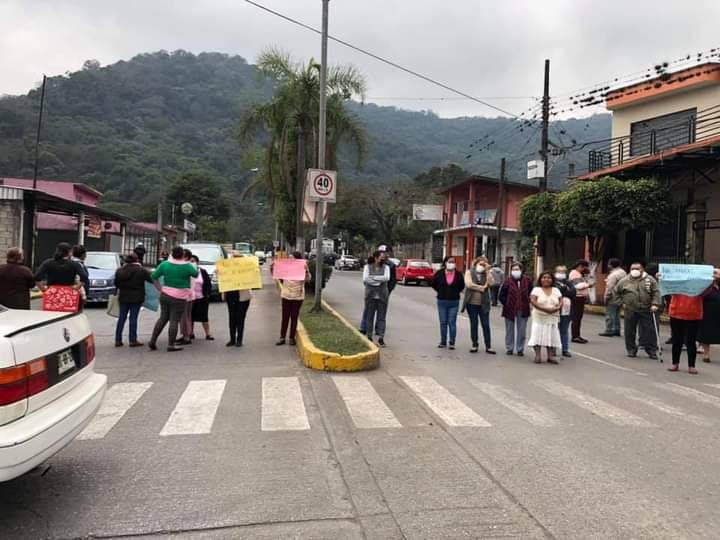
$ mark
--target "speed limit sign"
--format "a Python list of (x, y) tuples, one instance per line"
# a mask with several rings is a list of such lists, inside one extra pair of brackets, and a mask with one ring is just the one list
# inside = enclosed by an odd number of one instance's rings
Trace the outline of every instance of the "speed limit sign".
[(317, 202), (323, 201), (332, 203), (336, 202), (337, 175), (336, 171), (315, 169), (309, 169), (307, 175), (307, 183), (306, 196), (307, 200)]

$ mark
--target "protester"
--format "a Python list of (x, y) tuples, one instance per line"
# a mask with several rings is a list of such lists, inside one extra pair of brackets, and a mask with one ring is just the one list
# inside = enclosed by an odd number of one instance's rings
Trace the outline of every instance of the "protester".
[[(281, 329), (280, 338), (276, 343), (278, 346), (286, 344), (286, 335), (288, 335), (288, 341), (291, 346), (295, 345), (296, 330), (300, 312), (305, 296), (305, 285), (306, 281), (310, 280), (311, 276), (306, 263), (305, 268), (305, 280), (300, 281), (296, 280), (280, 280), (282, 308)], [(303, 256), (301, 252), (297, 251), (292, 254), (294, 259), (302, 260)], [(288, 324), (289, 326), (289, 336), (288, 333)]]
[(490, 287), (491, 299), (492, 306), (497, 306), (498, 304), (499, 291), (501, 286), (505, 280), (505, 274), (498, 263), (495, 262), (490, 270), (490, 274), (492, 278), (493, 283)]
[(385, 347), (384, 339), (386, 323), (386, 317), (389, 295), (389, 287), (391, 268), (386, 262), (382, 252), (377, 249), (369, 259), (363, 270), (363, 282), (365, 286), (364, 305), (366, 335), (372, 342), (373, 334), (378, 336), (378, 343), (379, 347)]
[(212, 335), (210, 330), (209, 315), (209, 306), (212, 293), (212, 284), (211, 279), (207, 271), (200, 266), (200, 260), (196, 255), (192, 255), (190, 259), (194, 266), (199, 269), (200, 275), (193, 280), (193, 299), (191, 310), (191, 331), (190, 336), (191, 340), (195, 338), (194, 329), (195, 323), (201, 323), (205, 334), (206, 340), (211, 341), (215, 339)]
[(505, 320), (506, 332), (506, 354), (511, 355), (517, 353), (518, 356), (524, 356), (527, 322), (530, 315), (530, 296), (531, 282), (529, 278), (524, 275), (523, 268), (520, 263), (514, 263), (511, 267), (511, 274), (504, 282), (499, 293), (499, 301), (503, 305), (502, 316)]
[(6, 264), (0, 265), (0, 305), (4, 306), (11, 309), (17, 309), (30, 310), (30, 291), (35, 285), (35, 280), (32, 272), (28, 267), (23, 264), (24, 260), (23, 250), (15, 246), (8, 249), (6, 256)]
[(530, 338), (527, 344), (534, 348), (535, 356), (534, 363), (542, 363), (542, 347), (546, 348), (547, 354), (547, 362), (551, 364), (558, 364), (555, 355), (556, 349), (561, 346), (560, 332), (558, 327), (563, 298), (559, 289), (553, 286), (555, 281), (553, 274), (549, 271), (545, 271), (539, 276), (537, 286), (530, 292), (530, 301), (533, 307), (532, 312), (532, 321)]
[(138, 256), (139, 262), (142, 266), (144, 263), (144, 257), (146, 253), (146, 248), (145, 248), (143, 243), (139, 242), (134, 249), (134, 253)]
[(555, 270), (555, 287), (561, 292), (562, 298), (561, 309), (559, 315), (559, 322), (558, 327), (562, 349), (562, 356), (568, 358), (572, 356), (569, 350), (569, 341), (570, 343), (569, 329), (571, 321), (571, 311), (572, 301), (576, 295), (575, 287), (569, 283), (568, 278), (567, 267), (563, 265), (558, 265)]
[(621, 261), (616, 258), (611, 258), (608, 263), (610, 271), (605, 280), (605, 284), (604, 301), (606, 309), (606, 330), (598, 335), (605, 337), (621, 337), (620, 326), (620, 306), (612, 301), (614, 291), (620, 281), (628, 275), (621, 266)]
[(698, 341), (702, 344), (703, 350), (703, 361), (707, 363), (711, 363), (711, 344), (720, 344), (720, 268), (715, 268), (713, 275), (714, 281), (708, 292), (704, 297), (703, 302), (703, 317), (698, 334)]
[(178, 326), (191, 296), (191, 279), (199, 275), (199, 270), (184, 258), (184, 250), (180, 246), (173, 248), (171, 256), (168, 260), (161, 263), (150, 276), (156, 281), (163, 277), (164, 282), (161, 289), (160, 302), (161, 314), (155, 325), (149, 345), (150, 350), (157, 350), (157, 339), (169, 321), (168, 340), (168, 352), (175, 352), (183, 349), (176, 344)]
[[(226, 344), (227, 347), (243, 347), (244, 329), (246, 316), (248, 311), (251, 299), (251, 290), (237, 290), (224, 293), (228, 311), (230, 340)], [(242, 257), (242, 255), (235, 255), (235, 257)]]
[(578, 260), (569, 275), (569, 280), (576, 290), (576, 298), (572, 301), (571, 318), (572, 343), (585, 344), (589, 342), (581, 336), (581, 326), (584, 313), (584, 309), (589, 297), (589, 289), (594, 286), (588, 277), (590, 273), (589, 264), (588, 260)]
[(437, 293), (437, 305), (439, 317), (441, 338), (438, 347), (443, 348), (447, 347), (451, 350), (455, 349), (457, 330), (457, 318), (461, 293), (465, 287), (463, 276), (456, 268), (456, 263), (454, 257), (445, 257), (441, 267), (433, 276), (431, 286)]
[(196, 280), (200, 279), (201, 275), (199, 271), (199, 266), (192, 261), (192, 252), (188, 249), (183, 249), (183, 260), (190, 264), (198, 270), (198, 275), (191, 279), (191, 284), (189, 293), (187, 297), (185, 308), (181, 317), (179, 329), (182, 338), (177, 342), (184, 346), (192, 344), (193, 336), (192, 308), (195, 298), (195, 286)]
[(683, 345), (687, 349), (688, 365), (688, 372), (693, 375), (698, 373), (695, 366), (697, 351), (697, 336), (700, 324), (703, 319), (703, 305), (704, 295), (690, 296), (679, 294), (673, 294), (669, 311), (672, 339), (672, 365), (668, 370), (674, 372), (678, 371)]
[(661, 300), (657, 281), (646, 272), (642, 262), (634, 262), (631, 266), (629, 275), (619, 281), (612, 294), (611, 301), (624, 306), (624, 328), (626, 349), (628, 357), (635, 358), (639, 349), (637, 340), (639, 332), (639, 344), (652, 359), (657, 359), (658, 342), (655, 325), (659, 322), (653, 320), (661, 306)]
[(79, 276), (82, 283), (84, 292), (84, 299), (86, 299), (90, 291), (90, 283), (89, 274), (86, 267), (85, 262), (87, 255), (87, 249), (82, 245), (75, 245), (72, 249), (72, 255), (71, 259), (75, 261), (82, 267), (84, 271), (84, 275)]
[(137, 330), (137, 323), (140, 310), (145, 300), (145, 283), (153, 283), (149, 271), (142, 267), (135, 253), (130, 253), (125, 257), (123, 266), (116, 271), (114, 280), (118, 291), (119, 312), (115, 336), (115, 347), (123, 346), (122, 337), (126, 321), (129, 314), (129, 347), (138, 347), (144, 344), (138, 341)]
[(35, 275), (35, 280), (40, 283), (41, 290), (51, 286), (69, 286), (79, 290), (82, 286), (82, 282), (87, 281), (87, 272), (79, 263), (71, 259), (71, 246), (66, 243), (59, 243), (56, 247), (55, 253), (52, 259), (48, 259), (41, 264)]
[[(389, 260), (392, 253), (392, 247), (386, 244), (380, 244), (376, 250), (380, 252), (385, 265), (389, 268), (390, 278), (387, 285), (388, 291), (388, 298), (386, 303), (385, 318), (387, 318), (387, 311), (388, 311), (390, 295), (395, 288), (397, 284), (396, 269), (396, 265)], [(367, 329), (365, 324), (367, 316), (365, 309), (363, 311), (360, 327), (360, 332), (367, 335), (368, 334)]]
[(479, 349), (479, 336), (478, 327), (481, 322), (486, 353), (493, 355), (497, 353), (491, 348), (491, 330), (490, 325), (491, 295), (490, 291), (495, 284), (488, 260), (484, 257), (478, 257), (471, 263), (470, 267), (465, 273), (465, 291), (461, 312), (467, 310), (469, 319), (472, 345), (470, 353), (477, 353)]

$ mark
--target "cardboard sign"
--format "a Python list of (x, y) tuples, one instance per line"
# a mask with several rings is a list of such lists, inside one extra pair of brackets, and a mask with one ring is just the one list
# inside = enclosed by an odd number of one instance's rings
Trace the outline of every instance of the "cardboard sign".
[(217, 261), (216, 265), (218, 277), (219, 290), (221, 293), (231, 291), (253, 289), (258, 289), (262, 288), (262, 282), (258, 258), (253, 256), (246, 257), (237, 257), (230, 259), (225, 259)]
[(49, 286), (43, 294), (43, 298), (42, 307), (44, 311), (66, 312), (73, 313), (79, 311), (80, 299), (80, 291), (70, 286)]
[(713, 266), (709, 265), (673, 264), (660, 264), (659, 268), (660, 278), (659, 283), (661, 295), (666, 295), (679, 294), (689, 296), (697, 296), (703, 293), (713, 282)]
[(300, 281), (304, 281), (306, 277), (306, 261), (301, 259), (288, 258), (284, 259), (279, 259), (273, 262), (273, 279), (278, 280)]

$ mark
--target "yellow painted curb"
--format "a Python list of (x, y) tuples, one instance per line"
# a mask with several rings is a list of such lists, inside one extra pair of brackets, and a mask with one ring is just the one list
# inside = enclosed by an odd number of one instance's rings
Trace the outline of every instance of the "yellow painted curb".
[(346, 372), (370, 370), (378, 367), (380, 363), (380, 350), (375, 344), (371, 342), (335, 310), (323, 301), (323, 308), (336, 317), (358, 336), (365, 340), (370, 350), (368, 352), (345, 356), (339, 354), (318, 349), (311, 341), (302, 323), (298, 322), (296, 338), (296, 345), (300, 356), (305, 366), (318, 370), (338, 372)]

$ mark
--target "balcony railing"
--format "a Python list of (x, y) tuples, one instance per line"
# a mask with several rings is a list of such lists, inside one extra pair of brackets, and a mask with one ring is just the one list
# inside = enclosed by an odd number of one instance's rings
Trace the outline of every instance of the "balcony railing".
[(720, 104), (698, 112), (695, 116), (673, 125), (620, 137), (588, 143), (584, 147), (594, 147), (588, 151), (588, 171), (593, 172), (603, 169), (623, 164), (638, 158), (654, 155), (662, 151), (720, 136)]

